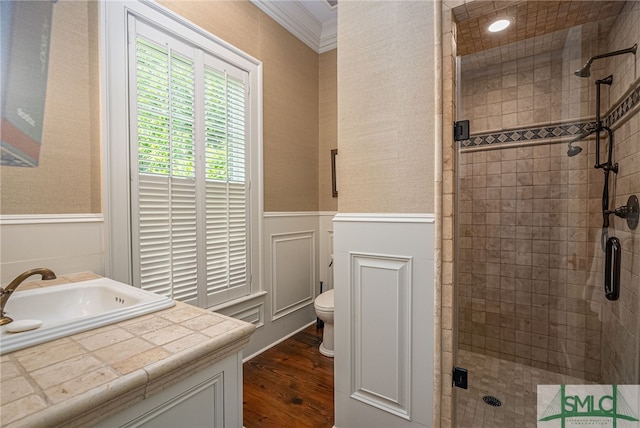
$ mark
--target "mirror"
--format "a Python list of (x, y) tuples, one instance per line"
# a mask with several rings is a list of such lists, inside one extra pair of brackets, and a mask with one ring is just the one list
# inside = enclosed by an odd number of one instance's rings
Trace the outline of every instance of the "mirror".
[(1, 1), (1, 19), (2, 111), (0, 179), (0, 215), (38, 214), (101, 213), (99, 53), (98, 2), (65, 0), (48, 1)]

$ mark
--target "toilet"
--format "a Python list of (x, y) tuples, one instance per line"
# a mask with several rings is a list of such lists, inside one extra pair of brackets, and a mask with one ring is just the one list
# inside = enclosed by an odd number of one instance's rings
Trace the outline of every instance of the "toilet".
[(315, 299), (314, 305), (317, 316), (319, 318), (324, 322), (323, 341), (319, 348), (321, 354), (328, 357), (334, 357), (334, 290), (332, 289), (322, 293)]

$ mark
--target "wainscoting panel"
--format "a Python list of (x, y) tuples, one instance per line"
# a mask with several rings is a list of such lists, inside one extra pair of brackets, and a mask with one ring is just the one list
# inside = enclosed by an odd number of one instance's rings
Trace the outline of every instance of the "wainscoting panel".
[(404, 418), (409, 418), (410, 413), (411, 383), (410, 373), (411, 363), (411, 257), (351, 253), (352, 293), (351, 309), (354, 320), (352, 327), (352, 397), (388, 412), (394, 413)]
[(254, 324), (258, 329), (264, 325), (264, 302), (259, 302), (250, 306), (237, 310), (227, 314), (227, 315), (240, 320)]
[(103, 276), (105, 269), (104, 236), (104, 222), (102, 214), (63, 214), (61, 215), (38, 215), (0, 216), (0, 251), (2, 255), (0, 283), (5, 284), (24, 271), (38, 267), (46, 267), (52, 269), (58, 276), (85, 271), (90, 271)]
[(324, 289), (328, 289), (328, 275), (332, 272), (328, 266), (332, 252), (333, 212), (264, 212), (262, 268), (259, 295), (242, 302), (216, 309), (218, 312), (250, 322), (258, 327), (243, 354), (247, 360), (282, 341), (316, 321), (316, 316), (313, 304), (315, 298), (320, 292), (320, 280), (324, 283)]
[(248, 359), (271, 347), (314, 322), (316, 318), (313, 301), (319, 290), (319, 260), (326, 251), (322, 251), (322, 237), (319, 227), (319, 218), (324, 217), (323, 213), (315, 212), (265, 212), (262, 236), (263, 245), (262, 266), (260, 285), (261, 296), (241, 304), (229, 306), (220, 311), (226, 315), (233, 316), (255, 324), (258, 328), (252, 336), (249, 345), (243, 352), (244, 358)]
[(373, 426), (389, 428), (427, 427), (432, 425), (434, 360), (435, 262), (435, 216), (428, 214), (354, 214), (338, 213), (334, 218), (334, 273), (335, 307), (334, 319), (335, 335), (335, 427), (368, 428)]
[(294, 233), (278, 234), (271, 235), (271, 256), (273, 293), (272, 294), (272, 319), (277, 319), (313, 302), (316, 271), (316, 231), (303, 231)]

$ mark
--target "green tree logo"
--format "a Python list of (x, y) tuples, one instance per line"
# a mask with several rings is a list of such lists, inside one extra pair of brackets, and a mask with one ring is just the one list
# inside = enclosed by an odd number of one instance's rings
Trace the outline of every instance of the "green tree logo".
[[(613, 428), (617, 428), (618, 421), (638, 422), (637, 409), (634, 410), (621, 393), (617, 385), (612, 385), (612, 394), (591, 394), (587, 393), (577, 394), (567, 394), (566, 385), (561, 386), (551, 402), (541, 414), (538, 421), (545, 422), (559, 420), (561, 424), (561, 428), (565, 428), (567, 420), (578, 418), (575, 423), (581, 425), (589, 424), (600, 425), (610, 421)], [(585, 386), (585, 390), (590, 389)]]

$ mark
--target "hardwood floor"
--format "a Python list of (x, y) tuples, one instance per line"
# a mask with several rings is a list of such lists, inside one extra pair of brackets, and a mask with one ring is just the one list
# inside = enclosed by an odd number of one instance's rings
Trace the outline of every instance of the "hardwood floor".
[(322, 329), (317, 330), (314, 324), (281, 343), (246, 362), (243, 369), (244, 375), (243, 409), (244, 427), (249, 428), (273, 427), (284, 428), (295, 427), (332, 428), (334, 421), (334, 404), (333, 359), (320, 354), (318, 348), (322, 340)]

